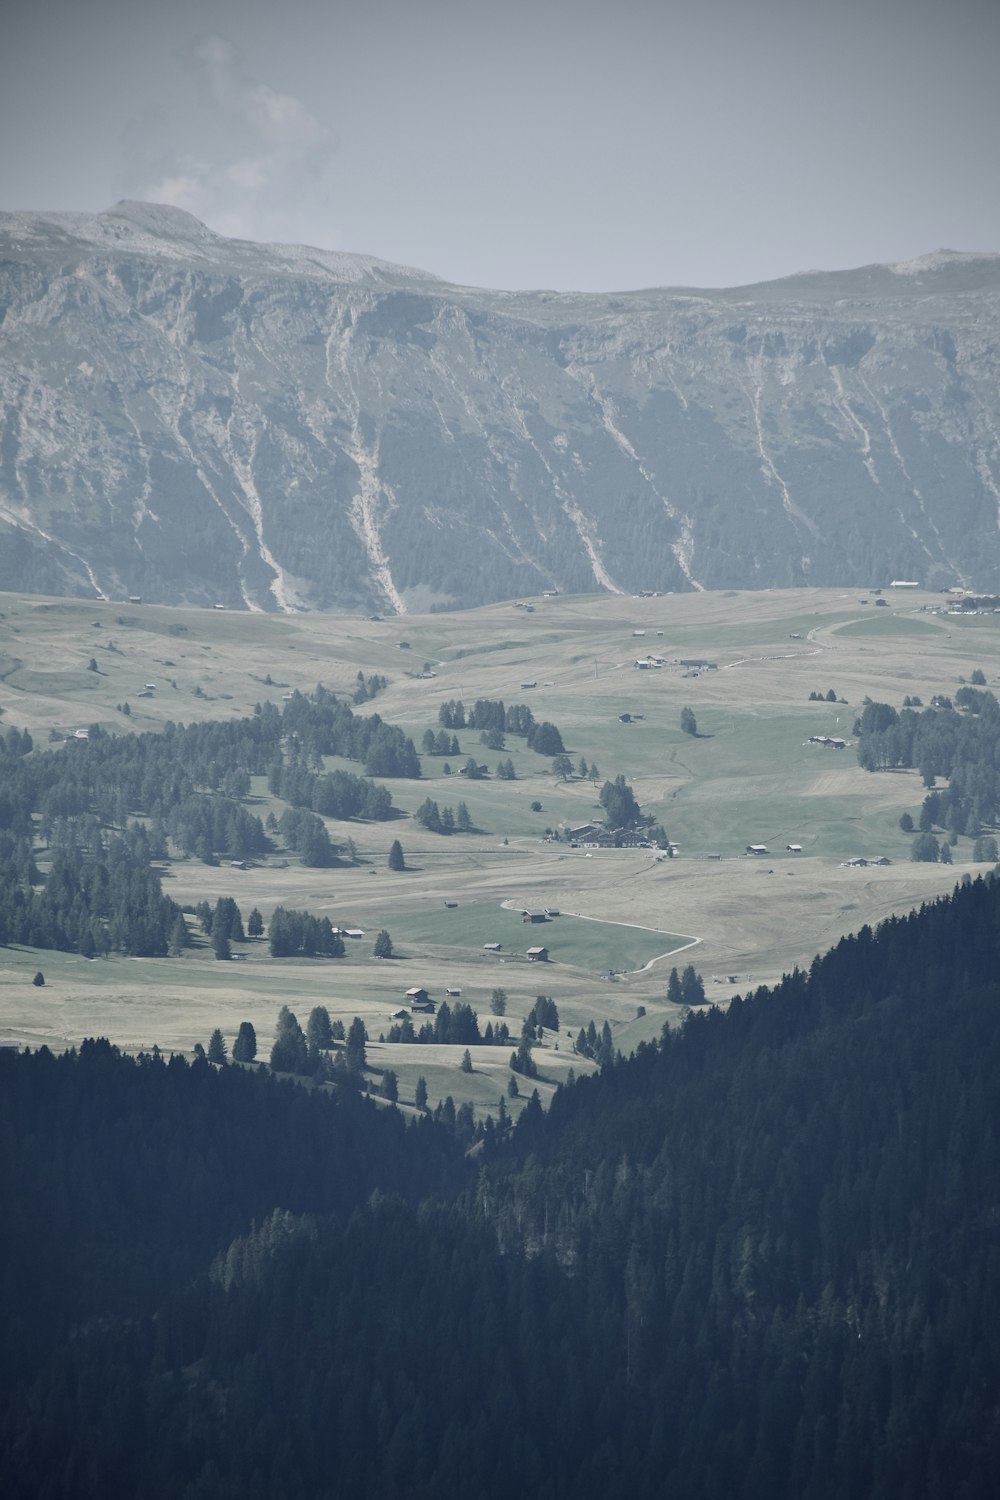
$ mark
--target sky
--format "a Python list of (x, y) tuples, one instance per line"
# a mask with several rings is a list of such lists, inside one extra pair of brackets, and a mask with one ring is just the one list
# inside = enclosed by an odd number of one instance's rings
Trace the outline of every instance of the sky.
[(489, 0), (35, 0), (6, 0), (0, 19), (0, 208), (97, 212), (128, 196), (185, 207), (219, 233), (364, 253), (423, 269), (455, 282), (495, 288), (612, 291), (655, 286), (737, 286), (811, 270), (907, 260), (935, 250), (1000, 251), (1000, 0)]

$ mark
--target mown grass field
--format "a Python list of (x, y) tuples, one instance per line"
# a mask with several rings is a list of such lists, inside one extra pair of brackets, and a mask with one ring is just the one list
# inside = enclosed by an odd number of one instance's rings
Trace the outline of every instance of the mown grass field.
[[(231, 1040), (241, 1019), (253, 1019), (265, 1050), (279, 1005), (288, 1002), (303, 1020), (315, 1003), (346, 1019), (361, 1013), (375, 1038), (410, 983), (459, 988), (485, 1019), (493, 985), (508, 989), (512, 1031), (539, 992), (554, 995), (563, 1021), (559, 1065), (572, 1063), (566, 1032), (606, 1017), (625, 1046), (656, 1032), (671, 1013), (663, 998), (672, 958), (643, 966), (678, 945), (676, 962), (695, 962), (712, 1000), (778, 977), (850, 931), (943, 892), (971, 865), (971, 842), (959, 840), (953, 868), (911, 864), (898, 816), (918, 810), (923, 791), (916, 773), (866, 774), (850, 748), (835, 752), (808, 743), (814, 733), (847, 738), (866, 696), (900, 705), (903, 696), (953, 692), (978, 666), (993, 687), (1000, 672), (1000, 618), (939, 615), (942, 596), (908, 592), (877, 612), (864, 590), (796, 590), (784, 592), (536, 599), (532, 614), (505, 603), (470, 612), (378, 621), (328, 616), (286, 617), (0, 596), (0, 704), (4, 724), (30, 728), (37, 743), (95, 722), (117, 733), (251, 713), (256, 702), (317, 684), (352, 692), (359, 671), (387, 676), (389, 688), (359, 712), (376, 711), (420, 740), (448, 698), (502, 697), (558, 724), (574, 764), (597, 762), (599, 779), (558, 780), (550, 763), (510, 736), (502, 753), (485, 750), (474, 731), (458, 731), (460, 757), (423, 757), (421, 781), (389, 783), (401, 816), (385, 824), (329, 823), (333, 839), (354, 842), (358, 862), (311, 871), (283, 852), (244, 872), (180, 859), (166, 867), (166, 890), (185, 905), (232, 894), (243, 911), (302, 906), (366, 931), (341, 961), (273, 961), (258, 943), (236, 964), (217, 964), (202, 946), (175, 960), (85, 962), (72, 956), (0, 950), (0, 1039), (61, 1046), (98, 1032), (126, 1045), (189, 1049), (219, 1024)], [(599, 785), (621, 773), (680, 848), (676, 859), (656, 863), (647, 850), (576, 850), (545, 835), (600, 815)], [(475, 831), (443, 838), (426, 832), (411, 816), (428, 795), (442, 806), (467, 803)], [(456, 1099), (493, 1087), (493, 1057), (472, 1085), (448, 1058), (438, 1064)], [(470, 754), (490, 767), (510, 756), (518, 779), (469, 782), (456, 772)], [(518, 910), (548, 905), (570, 914), (540, 927), (522, 926)], [(370, 957), (380, 927), (389, 929), (401, 957), (383, 964)], [(543, 968), (512, 956), (534, 942), (546, 943), (554, 960)], [(888, 856), (885, 869), (845, 870), (840, 861), (857, 854)], [(385, 861), (393, 838), (403, 844), (408, 869), (392, 874)], [(253, 810), (281, 812), (258, 780)], [(697, 738), (681, 733), (680, 712), (688, 705), (697, 717)], [(408, 1062), (398, 1068), (404, 1097), (417, 1076)], [(696, 676), (680, 660), (703, 658), (717, 664)], [(504, 943), (503, 962), (481, 950), (491, 939)], [(634, 667), (649, 652), (665, 659), (659, 669)], [(749, 843), (767, 844), (766, 859), (746, 858)], [(38, 967), (47, 975), (44, 990), (29, 986)], [(832, 688), (840, 702), (808, 701)]]

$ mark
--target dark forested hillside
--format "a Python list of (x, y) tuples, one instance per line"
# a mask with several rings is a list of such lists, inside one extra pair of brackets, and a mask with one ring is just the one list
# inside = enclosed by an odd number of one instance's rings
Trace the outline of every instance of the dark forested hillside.
[[(24, 1339), (36, 1318), (35, 1360), (19, 1362), (17, 1337), (7, 1337), (0, 1465), (13, 1496), (401, 1496), (675, 1497), (679, 1500), (841, 1500), (845, 1496), (986, 1498), (995, 1492), (1000, 1422), (1000, 883), (988, 878), (912, 915), (857, 934), (775, 988), (689, 1018), (683, 1029), (557, 1094), (548, 1116), (533, 1103), (510, 1134), (492, 1130), (460, 1170), (445, 1126), (404, 1130), (396, 1112), (363, 1114), (364, 1100), (328, 1100), (207, 1066), (125, 1061), (99, 1045), (63, 1059), (3, 1057), (3, 1201), (14, 1205), (2, 1276), (7, 1326)], [(39, 1252), (44, 1225), (59, 1226)]]

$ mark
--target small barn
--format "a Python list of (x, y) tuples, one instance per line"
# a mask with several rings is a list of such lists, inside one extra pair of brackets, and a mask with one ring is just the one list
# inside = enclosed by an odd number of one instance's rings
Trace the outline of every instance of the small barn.
[(499, 952), (502, 946), (500, 942), (489, 942), (483, 945), (484, 951), (493, 952)]
[(750, 844), (746, 846), (746, 854), (750, 856), (760, 856), (767, 855), (769, 851), (766, 845), (762, 844)]
[(548, 961), (549, 956), (547, 948), (543, 946), (530, 947), (526, 950), (528, 961)]
[(533, 924), (542, 923), (548, 920), (545, 911), (536, 911), (522, 910), (522, 922)]
[(411, 1011), (432, 1012), (434, 1008), (434, 1003), (430, 998), (426, 990), (422, 987), (412, 987), (406, 991), (406, 997), (409, 1003)]

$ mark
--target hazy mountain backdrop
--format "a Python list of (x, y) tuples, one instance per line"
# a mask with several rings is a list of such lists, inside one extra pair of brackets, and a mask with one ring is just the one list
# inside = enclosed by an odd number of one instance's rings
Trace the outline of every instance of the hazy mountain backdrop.
[(942, 252), (904, 265), (805, 275), (734, 291), (658, 290), (602, 295), (500, 292), (461, 287), (368, 257), (224, 239), (177, 209), (126, 202), (103, 215), (0, 214), (0, 588), (268, 609), (398, 610), (458, 606), (547, 589), (625, 591), (816, 584), (872, 585), (895, 578), (1000, 589), (1000, 257)]

